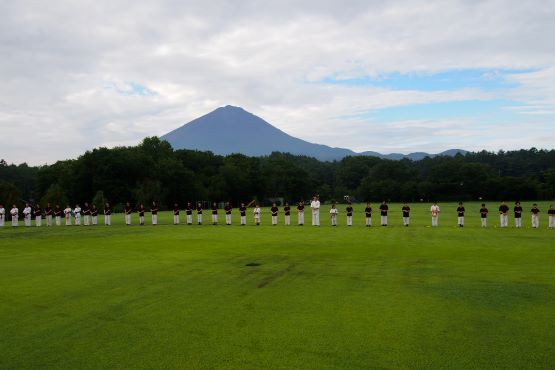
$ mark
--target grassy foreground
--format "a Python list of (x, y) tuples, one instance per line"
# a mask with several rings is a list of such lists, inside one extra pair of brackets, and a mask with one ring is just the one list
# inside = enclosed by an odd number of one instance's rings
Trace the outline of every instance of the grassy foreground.
[[(158, 227), (123, 226), (121, 215), (115, 215), (113, 226), (0, 229), (0, 369), (165, 368), (310, 368), (315, 369), (398, 368), (510, 368), (549, 369), (555, 362), (555, 233), (547, 229), (546, 202), (540, 204), (542, 215), (539, 229), (529, 229), (529, 204), (525, 204), (524, 230), (495, 228), (497, 204), (490, 204), (490, 228), (478, 228), (477, 204), (466, 205), (469, 210), (465, 229), (456, 227), (455, 204), (443, 206), (439, 229), (429, 228), (429, 205), (413, 205), (412, 227), (401, 227), (399, 205), (393, 205), (389, 228), (363, 228), (362, 206), (357, 206), (354, 228), (345, 227), (344, 205), (340, 206), (340, 226), (336, 228), (328, 227), (327, 206), (323, 206), (322, 227), (271, 226), (267, 210), (261, 227), (252, 226), (252, 217), (249, 211), (248, 226), (172, 226), (168, 212), (161, 215)], [(380, 223), (376, 213), (373, 224)]]

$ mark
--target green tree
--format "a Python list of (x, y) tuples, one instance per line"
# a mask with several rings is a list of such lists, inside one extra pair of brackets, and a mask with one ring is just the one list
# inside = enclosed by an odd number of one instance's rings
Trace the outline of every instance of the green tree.
[(49, 203), (53, 205), (58, 204), (62, 206), (68, 204), (68, 199), (67, 195), (62, 187), (57, 183), (52, 183), (46, 192), (42, 197), (40, 203), (44, 206)]
[(3, 204), (6, 209), (10, 209), (13, 204), (19, 205), (22, 202), (20, 190), (12, 183), (4, 181), (0, 181), (0, 204)]

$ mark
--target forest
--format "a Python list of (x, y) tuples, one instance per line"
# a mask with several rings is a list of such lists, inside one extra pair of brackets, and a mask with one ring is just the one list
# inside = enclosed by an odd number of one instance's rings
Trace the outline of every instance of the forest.
[(404, 160), (396, 161), (364, 156), (347, 157), (339, 161), (323, 162), (309, 157), (277, 152), (265, 157), (249, 157), (239, 154), (220, 156), (212, 153), (189, 150), (174, 150), (167, 142), (155, 137), (148, 137), (137, 146), (108, 148), (101, 147), (85, 153), (76, 159), (60, 161), (50, 165), (36, 166), (10, 164), (0, 160), (0, 204), (8, 205), (26, 202), (59, 204), (92, 202), (100, 206), (107, 200), (118, 209), (125, 202), (150, 204), (154, 199), (164, 208), (171, 208), (175, 202), (183, 206), (189, 201), (230, 201), (234, 205), (256, 199), (264, 205), (274, 198), (283, 198), (292, 204), (317, 194), (323, 202), (335, 201), (343, 202), (346, 195), (357, 201), (406, 201), (411, 202), (489, 200), (535, 200), (555, 198), (555, 150), (540, 150), (533, 148), (526, 150), (490, 152), (484, 151), (449, 157), (428, 157), (419, 161)]

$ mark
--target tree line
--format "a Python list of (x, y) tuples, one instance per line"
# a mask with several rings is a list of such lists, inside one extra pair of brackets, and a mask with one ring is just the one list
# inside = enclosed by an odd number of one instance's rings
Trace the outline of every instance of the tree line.
[(484, 151), (450, 157), (442, 156), (413, 161), (406, 159), (397, 161), (364, 156), (351, 156), (338, 161), (324, 162), (310, 157), (277, 152), (265, 157), (250, 157), (240, 154), (222, 156), (211, 153), (191, 150), (174, 150), (169, 143), (156, 137), (148, 137), (137, 146), (93, 149), (73, 160), (59, 161), (51, 165), (35, 166), (9, 164), (0, 160), (0, 203), (7, 204), (29, 202), (70, 204), (89, 202), (99, 206), (108, 201), (116, 207), (126, 202), (149, 204), (155, 199), (163, 208), (171, 208), (175, 202), (183, 206), (189, 201), (195, 202), (200, 200), (229, 201), (236, 205), (242, 201), (257, 200), (263, 204), (274, 198), (283, 198), (291, 202), (308, 199), (317, 193), (323, 201), (342, 201), (346, 195), (357, 201), (463, 201), (484, 199), (493, 200), (530, 200), (555, 198), (555, 150), (538, 150), (534, 148), (527, 150), (490, 152)]

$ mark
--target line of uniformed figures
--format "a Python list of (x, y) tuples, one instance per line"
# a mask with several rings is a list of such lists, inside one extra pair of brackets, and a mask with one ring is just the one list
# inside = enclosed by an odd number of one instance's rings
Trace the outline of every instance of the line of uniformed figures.
[[(43, 216), (47, 226), (52, 226), (54, 221), (55, 225), (60, 226), (63, 218), (66, 225), (97, 225), (99, 212), (98, 208), (85, 202), (82, 209), (78, 203), (73, 209), (69, 205), (63, 210), (58, 204), (53, 207), (49, 203), (43, 211), (38, 203), (34, 208), (30, 204), (26, 204), (23, 210), (24, 226), (30, 226), (33, 217), (37, 226), (42, 226)], [(140, 225), (145, 225), (145, 212), (151, 213), (151, 224), (157, 225), (158, 205), (153, 201), (148, 211), (141, 203), (135, 210), (128, 201), (124, 207), (124, 217), (126, 225), (132, 225), (132, 213), (138, 213)], [(195, 207), (189, 202), (184, 210), (186, 214), (186, 223), (190, 225), (193, 223), (193, 213), (196, 213), (196, 221), (199, 226), (203, 223), (203, 208), (201, 202)], [(320, 226), (320, 203), (317, 197), (313, 197), (310, 206), (313, 226)], [(508, 215), (511, 208), (503, 201), (499, 207), (500, 227), (508, 227)], [(515, 227), (522, 228), (522, 216), (524, 211), (519, 201), (513, 207)], [(434, 202), (430, 208), (432, 227), (437, 227), (439, 224), (440, 206)], [(379, 206), (381, 226), (388, 226), (388, 204), (384, 201)], [(539, 227), (539, 221), (540, 211), (536, 203), (531, 209), (531, 225), (534, 229)], [(305, 204), (302, 200), (296, 205), (298, 225), (304, 225)], [(459, 227), (464, 227), (465, 214), (466, 210), (462, 202), (459, 202), (457, 209), (457, 220)], [(410, 223), (410, 206), (405, 202), (401, 208), (403, 225), (408, 227)], [(14, 204), (9, 213), (13, 226), (19, 226), (19, 210)], [(365, 209), (365, 226), (372, 227), (372, 205), (368, 202)], [(483, 203), (479, 211), (482, 227), (487, 227), (487, 222), (489, 211)], [(274, 202), (270, 209), (272, 225), (278, 225), (279, 208)], [(339, 213), (337, 206), (333, 203), (329, 212), (332, 226), (337, 226), (337, 220)], [(353, 205), (349, 202), (345, 208), (346, 214), (347, 226), (353, 226)], [(555, 228), (555, 207), (551, 204), (547, 212), (549, 220), (548, 228)], [(111, 225), (112, 208), (106, 203), (103, 210), (105, 225)], [(212, 225), (218, 225), (218, 208), (215, 201), (210, 208)], [(229, 202), (224, 207), (226, 225), (231, 225), (233, 209)], [(253, 210), (254, 225), (260, 225), (262, 213), (260, 206), (256, 204)], [(291, 225), (291, 208), (287, 202), (283, 208), (285, 225)], [(240, 225), (246, 225), (247, 208), (244, 202), (239, 208), (240, 220)], [(173, 224), (180, 224), (180, 209), (178, 204), (174, 204), (173, 215)], [(0, 203), (0, 227), (4, 226), (6, 218), (6, 210)]]

